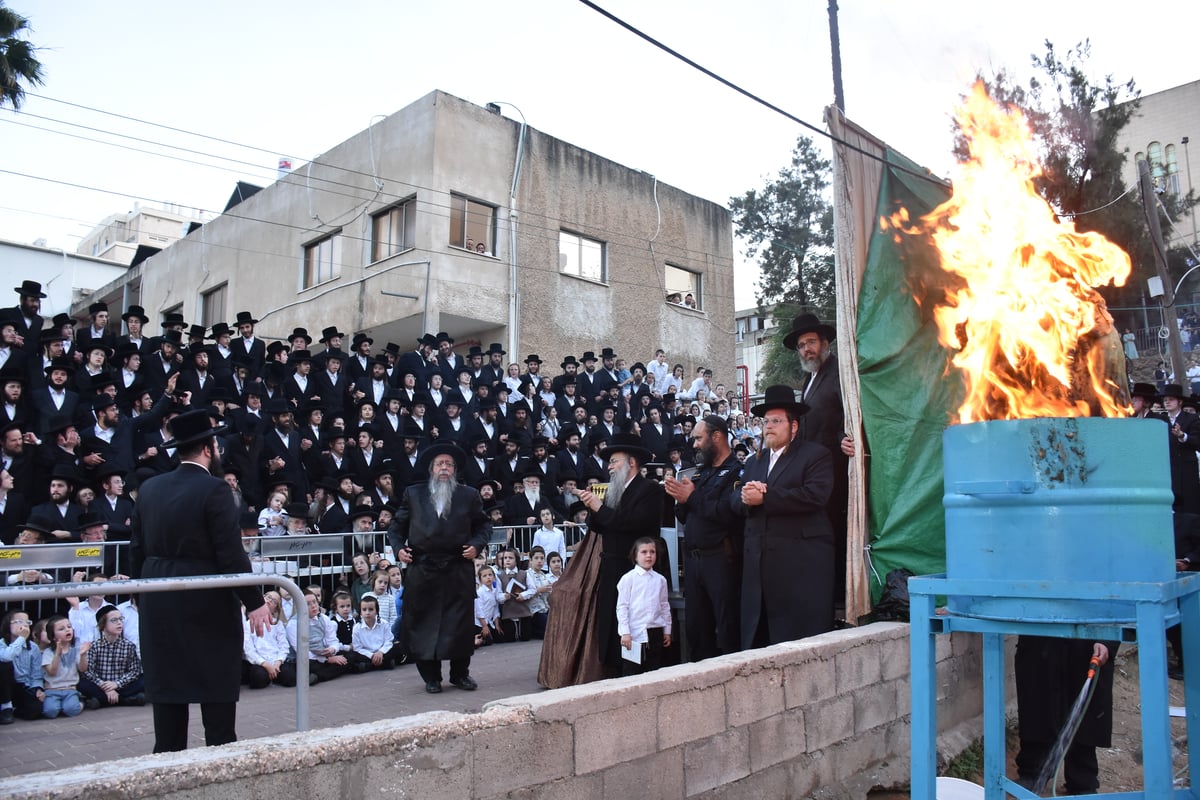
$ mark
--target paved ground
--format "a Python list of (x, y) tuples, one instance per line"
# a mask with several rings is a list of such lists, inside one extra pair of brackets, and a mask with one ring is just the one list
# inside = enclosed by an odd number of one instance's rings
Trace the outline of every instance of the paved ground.
[[(314, 686), (310, 694), (310, 716), (313, 730), (438, 710), (473, 712), (492, 700), (539, 691), (536, 676), (542, 643), (535, 642), (495, 645), (478, 650), (472, 662), (472, 674), (481, 686), (476, 692), (465, 692), (447, 684), (442, 695), (429, 695), (412, 664), (386, 672), (351, 675)], [(76, 718), (17, 722), (0, 728), (0, 777), (27, 776), (36, 784), (34, 773), (150, 753), (154, 745), (150, 706), (140, 708), (120, 707), (84, 712)], [(238, 734), (242, 740), (295, 731), (295, 690), (272, 686), (255, 692), (243, 687), (238, 712)], [(203, 747), (203, 735), (198, 707), (193, 707), (189, 747)]]

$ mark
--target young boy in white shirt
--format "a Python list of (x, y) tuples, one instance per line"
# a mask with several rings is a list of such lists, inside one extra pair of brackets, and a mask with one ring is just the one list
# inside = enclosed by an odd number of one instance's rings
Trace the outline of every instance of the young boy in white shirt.
[(392, 636), (390, 626), (378, 619), (379, 598), (372, 595), (365, 595), (359, 600), (360, 621), (354, 624), (352, 641), (354, 662), (365, 665), (365, 669), (392, 669), (395, 665)]
[(617, 618), (617, 630), (625, 657), (622, 662), (623, 676), (634, 675), (657, 669), (664, 664), (665, 649), (670, 646), (672, 621), (666, 579), (654, 570), (657, 554), (657, 546), (653, 538), (643, 537), (635, 542), (633, 556), (636, 566), (622, 577), (618, 583)]

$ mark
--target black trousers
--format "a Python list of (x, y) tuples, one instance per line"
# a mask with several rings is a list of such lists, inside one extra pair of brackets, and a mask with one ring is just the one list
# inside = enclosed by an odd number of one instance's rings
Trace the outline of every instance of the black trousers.
[[(187, 748), (189, 713), (189, 704), (174, 704), (154, 703), (153, 708), (153, 717), (155, 736), (154, 753), (181, 751)], [(206, 745), (214, 746), (237, 741), (235, 727), (237, 702), (224, 703), (200, 703)]]
[[(272, 682), (266, 669), (259, 665), (251, 664), (243, 659), (242, 666), (242, 683), (253, 689), (265, 688)], [(296, 663), (285, 661), (280, 666), (278, 674), (273, 681), (279, 685), (285, 687), (294, 687), (296, 683)]]
[[(1063, 777), (1068, 794), (1094, 793), (1099, 789), (1098, 770), (1098, 763), (1095, 746), (1073, 743), (1065, 755), (1063, 763)], [(1053, 745), (1053, 742), (1030, 742), (1022, 739), (1015, 761), (1021, 778), (1036, 779)], [(1051, 791), (1056, 787), (1050, 786)]]
[[(442, 675), (441, 660), (422, 661), (418, 660), (416, 664), (419, 674), (425, 682), (442, 683)], [(451, 682), (469, 676), (470, 657), (458, 659), (450, 659), (450, 671), (449, 675)]]
[(659, 669), (665, 663), (664, 628), (647, 628), (647, 642), (642, 644), (634, 644), (633, 647), (643, 647), (642, 662), (638, 664), (622, 659), (622, 676), (632, 676)]
[(740, 648), (740, 600), (742, 567), (740, 560), (732, 561), (722, 552), (701, 555), (693, 549), (688, 549), (684, 568), (685, 624), (690, 660), (694, 662), (727, 653), (737, 652)]

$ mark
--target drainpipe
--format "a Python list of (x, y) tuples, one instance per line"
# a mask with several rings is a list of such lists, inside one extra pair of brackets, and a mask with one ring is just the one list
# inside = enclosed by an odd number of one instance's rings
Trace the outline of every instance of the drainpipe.
[(527, 123), (523, 112), (513, 104), (501, 101), (493, 101), (489, 106), (507, 105), (513, 108), (522, 118), (513, 171), (513, 177), (510, 192), (509, 221), (510, 287), (509, 297), (508, 344), (508, 352), (516, 357), (519, 345), (519, 332), (520, 306), (518, 292), (518, 234), (519, 214), (517, 204), (517, 193), (527, 129)]

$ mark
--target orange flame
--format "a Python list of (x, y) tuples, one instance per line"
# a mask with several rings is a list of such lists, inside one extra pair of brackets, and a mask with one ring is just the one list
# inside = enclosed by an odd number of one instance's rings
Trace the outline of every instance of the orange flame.
[(1132, 270), (1127, 253), (1098, 233), (1077, 233), (1073, 221), (1059, 221), (1051, 207), (1037, 194), (1032, 180), (1041, 174), (1036, 147), (1024, 115), (1018, 110), (1001, 108), (978, 82), (956, 116), (969, 144), (970, 158), (956, 168), (951, 198), (913, 225), (905, 208), (880, 223), (908, 235), (928, 236), (939, 254), (942, 269), (959, 279), (933, 309), (941, 344), (956, 351), (952, 361), (966, 380), (966, 398), (957, 413), (959, 422), (999, 419), (1090, 416), (1094, 409), (1104, 416), (1126, 416), (1126, 409), (1114, 396), (1118, 385), (1107, 376), (1099, 338), (1112, 332), (1112, 319), (1095, 287), (1111, 282), (1122, 286)]

